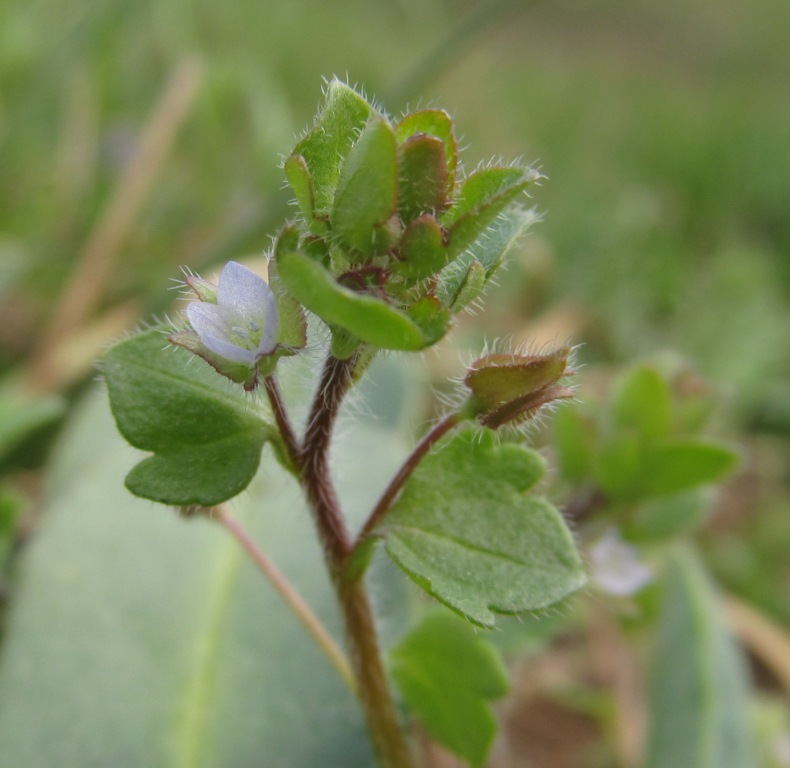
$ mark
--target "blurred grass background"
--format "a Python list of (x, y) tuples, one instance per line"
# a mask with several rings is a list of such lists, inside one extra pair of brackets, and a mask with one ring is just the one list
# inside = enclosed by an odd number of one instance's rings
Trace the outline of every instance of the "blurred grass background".
[(442, 105), (458, 119), (468, 166), (497, 154), (537, 162), (548, 178), (534, 198), (545, 219), (523, 245), (516, 265), (504, 274), (490, 313), (479, 318), (489, 334), (573, 339), (589, 369), (607, 371), (630, 360), (668, 353), (686, 359), (721, 397), (723, 431), (744, 446), (744, 466), (707, 538), (710, 560), (725, 585), (782, 623), (790, 623), (789, 517), (790, 325), (790, 4), (783, 0), (538, 2), (449, 0), (364, 0), (212, 3), (205, 0), (8, 0), (0, 5), (0, 371), (25, 377), (29, 387), (45, 392), (73, 392), (92, 375), (91, 363), (108, 339), (170, 307), (173, 295), (164, 289), (182, 266), (206, 272), (222, 260), (260, 254), (289, 209), (278, 160), (312, 118), (320, 99), (321, 78), (336, 74), (360, 85), (392, 113), (421, 104)]

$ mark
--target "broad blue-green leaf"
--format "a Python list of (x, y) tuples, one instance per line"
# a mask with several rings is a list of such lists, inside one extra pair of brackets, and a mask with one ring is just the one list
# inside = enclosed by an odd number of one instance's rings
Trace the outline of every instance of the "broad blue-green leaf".
[(504, 696), (508, 690), (507, 670), (496, 650), (467, 623), (444, 611), (430, 614), (391, 650), (390, 658), (393, 677), (408, 707), (419, 719), (433, 738), (475, 766), (483, 765), (496, 732), (497, 723), (489, 704), (490, 700)]
[(384, 537), (388, 554), (418, 585), (468, 619), (485, 627), (494, 625), (494, 612), (513, 613), (541, 608), (556, 602), (585, 583), (584, 570), (571, 536), (559, 512), (545, 500), (524, 494), (546, 470), (540, 455), (517, 444), (497, 444), (492, 434), (466, 430), (446, 439), (416, 469), (377, 532)]
[[(370, 768), (374, 761), (357, 701), (297, 620), (225, 531), (205, 519), (187, 520), (130, 495), (123, 486), (124, 473), (137, 454), (117, 434), (105, 397), (91, 397), (77, 413), (57, 450), (40, 530), (19, 561), (19, 585), (4, 631), (5, 644), (0, 664), (0, 764), (15, 768), (155, 768), (236, 768), (243, 766)], [(339, 640), (343, 634), (310, 519), (297, 487), (267, 455), (261, 477), (233, 505), (233, 511)], [(353, 489), (339, 488), (357, 523), (398, 465), (404, 448), (391, 432), (356, 423), (352, 441), (338, 441), (332, 454), (341, 474), (356, 477)], [(389, 605), (387, 616), (403, 626), (402, 596), (393, 592), (393, 584), (374, 586)], [(300, 378), (281, 382), (286, 396), (311, 383)]]
[(396, 208), (398, 176), (395, 136), (389, 123), (382, 117), (375, 116), (371, 118), (358, 140), (351, 149), (343, 165), (335, 196), (331, 217), (332, 228), (351, 246), (366, 255), (372, 255), (385, 251), (392, 245), (394, 237), (387, 225)]
[(621, 383), (615, 395), (612, 407), (612, 421), (615, 427), (622, 430), (633, 430), (644, 440), (657, 439), (667, 434), (670, 424), (671, 399), (668, 385), (655, 368), (644, 365), (630, 370)]
[(316, 117), (314, 126), (297, 144), (292, 154), (303, 156), (311, 175), (314, 187), (316, 214), (329, 214), (340, 175), (340, 170), (345, 158), (373, 110), (364, 98), (347, 85), (335, 79), (329, 83), (324, 104)]
[(358, 293), (338, 284), (328, 271), (315, 261), (297, 251), (278, 256), (279, 275), (293, 296), (308, 309), (330, 325), (340, 326), (363, 341), (382, 348), (402, 350), (416, 350), (422, 348), (427, 344), (419, 327), (402, 312), (375, 297)]
[(262, 446), (271, 433), (271, 426), (254, 411), (252, 400), (206, 364), (181, 349), (168, 347), (166, 339), (158, 329), (152, 329), (112, 346), (105, 356), (103, 366), (113, 412), (120, 431), (132, 446), (154, 453), (132, 469), (125, 481), (129, 490), (139, 496), (172, 505), (214, 505), (237, 495), (248, 485), (258, 468)]
[(697, 558), (690, 551), (674, 552), (666, 564), (665, 595), (653, 665), (650, 695), (651, 723), (645, 768), (756, 768), (749, 723), (748, 692), (744, 660), (723, 623), (716, 601), (716, 596)]

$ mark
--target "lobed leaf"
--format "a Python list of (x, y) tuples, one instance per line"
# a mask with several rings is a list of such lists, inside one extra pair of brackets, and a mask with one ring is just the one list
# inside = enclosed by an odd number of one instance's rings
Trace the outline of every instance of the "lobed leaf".
[(151, 329), (115, 345), (106, 353), (103, 364), (112, 410), (119, 430), (132, 446), (155, 453), (132, 470), (127, 477), (127, 488), (136, 495), (166, 504), (211, 506), (233, 497), (245, 488), (257, 471), (262, 447), (271, 434), (271, 426), (251, 409), (240, 388), (233, 388), (207, 365), (178, 348), (169, 347), (160, 329)]
[(513, 613), (546, 607), (583, 585), (585, 578), (583, 567), (571, 536), (559, 512), (545, 500), (524, 494), (545, 472), (545, 463), (538, 454), (514, 443), (497, 445), (492, 435), (465, 430), (446, 440), (418, 466), (377, 532), (385, 539), (386, 551), (405, 573), (427, 592), (473, 622), (490, 628), (495, 622), (494, 612)]
[(497, 723), (488, 701), (505, 695), (508, 690), (508, 674), (503, 662), (493, 647), (476, 633), (471, 626), (446, 612), (434, 612), (426, 617), (391, 650), (390, 657), (392, 676), (407, 705), (417, 716), (432, 737), (475, 767), (483, 765), (496, 733)]

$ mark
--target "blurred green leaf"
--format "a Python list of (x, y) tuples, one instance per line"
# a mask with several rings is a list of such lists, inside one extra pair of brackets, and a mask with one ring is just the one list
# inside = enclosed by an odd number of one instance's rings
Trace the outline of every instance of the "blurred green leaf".
[(350, 246), (365, 254), (370, 255), (386, 250), (393, 244), (393, 235), (386, 227), (388, 220), (396, 211), (398, 175), (395, 135), (389, 123), (382, 117), (374, 116), (370, 120), (359, 138), (351, 149), (343, 165), (335, 196), (331, 217), (332, 229), (339, 233)]
[(567, 407), (560, 408), (552, 418), (553, 442), (562, 476), (571, 483), (579, 483), (589, 479), (594, 461), (595, 441), (595, 425), (585, 414), (580, 406), (573, 404)]
[(112, 347), (105, 355), (103, 366), (113, 412), (120, 432), (135, 447), (155, 453), (131, 470), (126, 480), (127, 488), (136, 495), (166, 504), (211, 506), (236, 496), (248, 485), (258, 468), (262, 446), (271, 433), (271, 426), (250, 409), (250, 402), (239, 387), (234, 387), (207, 365), (178, 348), (169, 348), (161, 330), (151, 329)]
[(327, 89), (325, 102), (317, 116), (313, 127), (297, 144), (292, 153), (303, 157), (313, 179), (315, 199), (315, 209), (318, 214), (329, 214), (340, 177), (341, 168), (345, 159), (372, 112), (372, 107), (348, 85), (333, 79)]
[(432, 737), (474, 766), (483, 765), (497, 730), (497, 722), (487, 701), (504, 696), (508, 690), (508, 673), (495, 648), (477, 634), (469, 624), (444, 611), (429, 614), (390, 651), (392, 675), (409, 709), (415, 713)]
[(647, 753), (646, 768), (676, 768), (680, 766), (698, 768), (756, 768), (750, 728), (745, 662), (723, 623), (712, 587), (696, 556), (690, 551), (675, 551), (665, 564), (665, 591), (658, 638), (653, 665), (650, 694), (651, 722)]
[(738, 456), (733, 450), (719, 444), (689, 439), (663, 442), (648, 448), (645, 452), (641, 469), (641, 492), (647, 496), (654, 496), (678, 493), (695, 487), (712, 483), (718, 481), (732, 469), (737, 462)]
[(515, 444), (497, 445), (492, 433), (466, 430), (446, 440), (418, 466), (377, 532), (384, 537), (388, 554), (420, 587), (468, 619), (483, 626), (494, 626), (494, 612), (511, 613), (536, 609), (552, 604), (581, 586), (585, 580), (583, 567), (571, 536), (559, 512), (545, 500), (524, 494), (545, 472), (545, 463), (537, 453)]
[(691, 532), (700, 526), (706, 519), (708, 512), (708, 499), (703, 490), (695, 487), (688, 491), (646, 499), (635, 508), (631, 516), (623, 524), (623, 533), (629, 540), (640, 541), (662, 541)]
[(344, 328), (362, 341), (387, 349), (414, 350), (423, 348), (426, 343), (420, 328), (403, 313), (379, 299), (353, 291), (338, 284), (327, 270), (312, 259), (298, 252), (291, 252), (278, 255), (278, 268), (280, 277), (294, 297), (328, 324)]
[(668, 385), (656, 369), (649, 366), (637, 366), (630, 370), (626, 375), (614, 397), (612, 408), (612, 422), (616, 429), (635, 430), (643, 440), (652, 440), (666, 435), (670, 426), (671, 399)]
[(0, 387), (0, 459), (4, 459), (17, 444), (33, 433), (62, 416), (65, 410), (65, 402), (60, 396), (50, 396), (34, 399), (18, 390), (14, 385), (7, 382)]

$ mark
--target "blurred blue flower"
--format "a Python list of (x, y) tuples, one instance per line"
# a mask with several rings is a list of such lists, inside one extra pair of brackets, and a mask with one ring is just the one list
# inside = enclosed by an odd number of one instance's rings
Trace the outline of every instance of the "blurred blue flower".
[(229, 261), (221, 272), (216, 294), (216, 303), (200, 301), (189, 303), (186, 313), (190, 323), (205, 348), (216, 355), (229, 361), (252, 367), (263, 357), (273, 352), (277, 345), (279, 329), (279, 319), (275, 297), (267, 282), (250, 270), (234, 261)]

